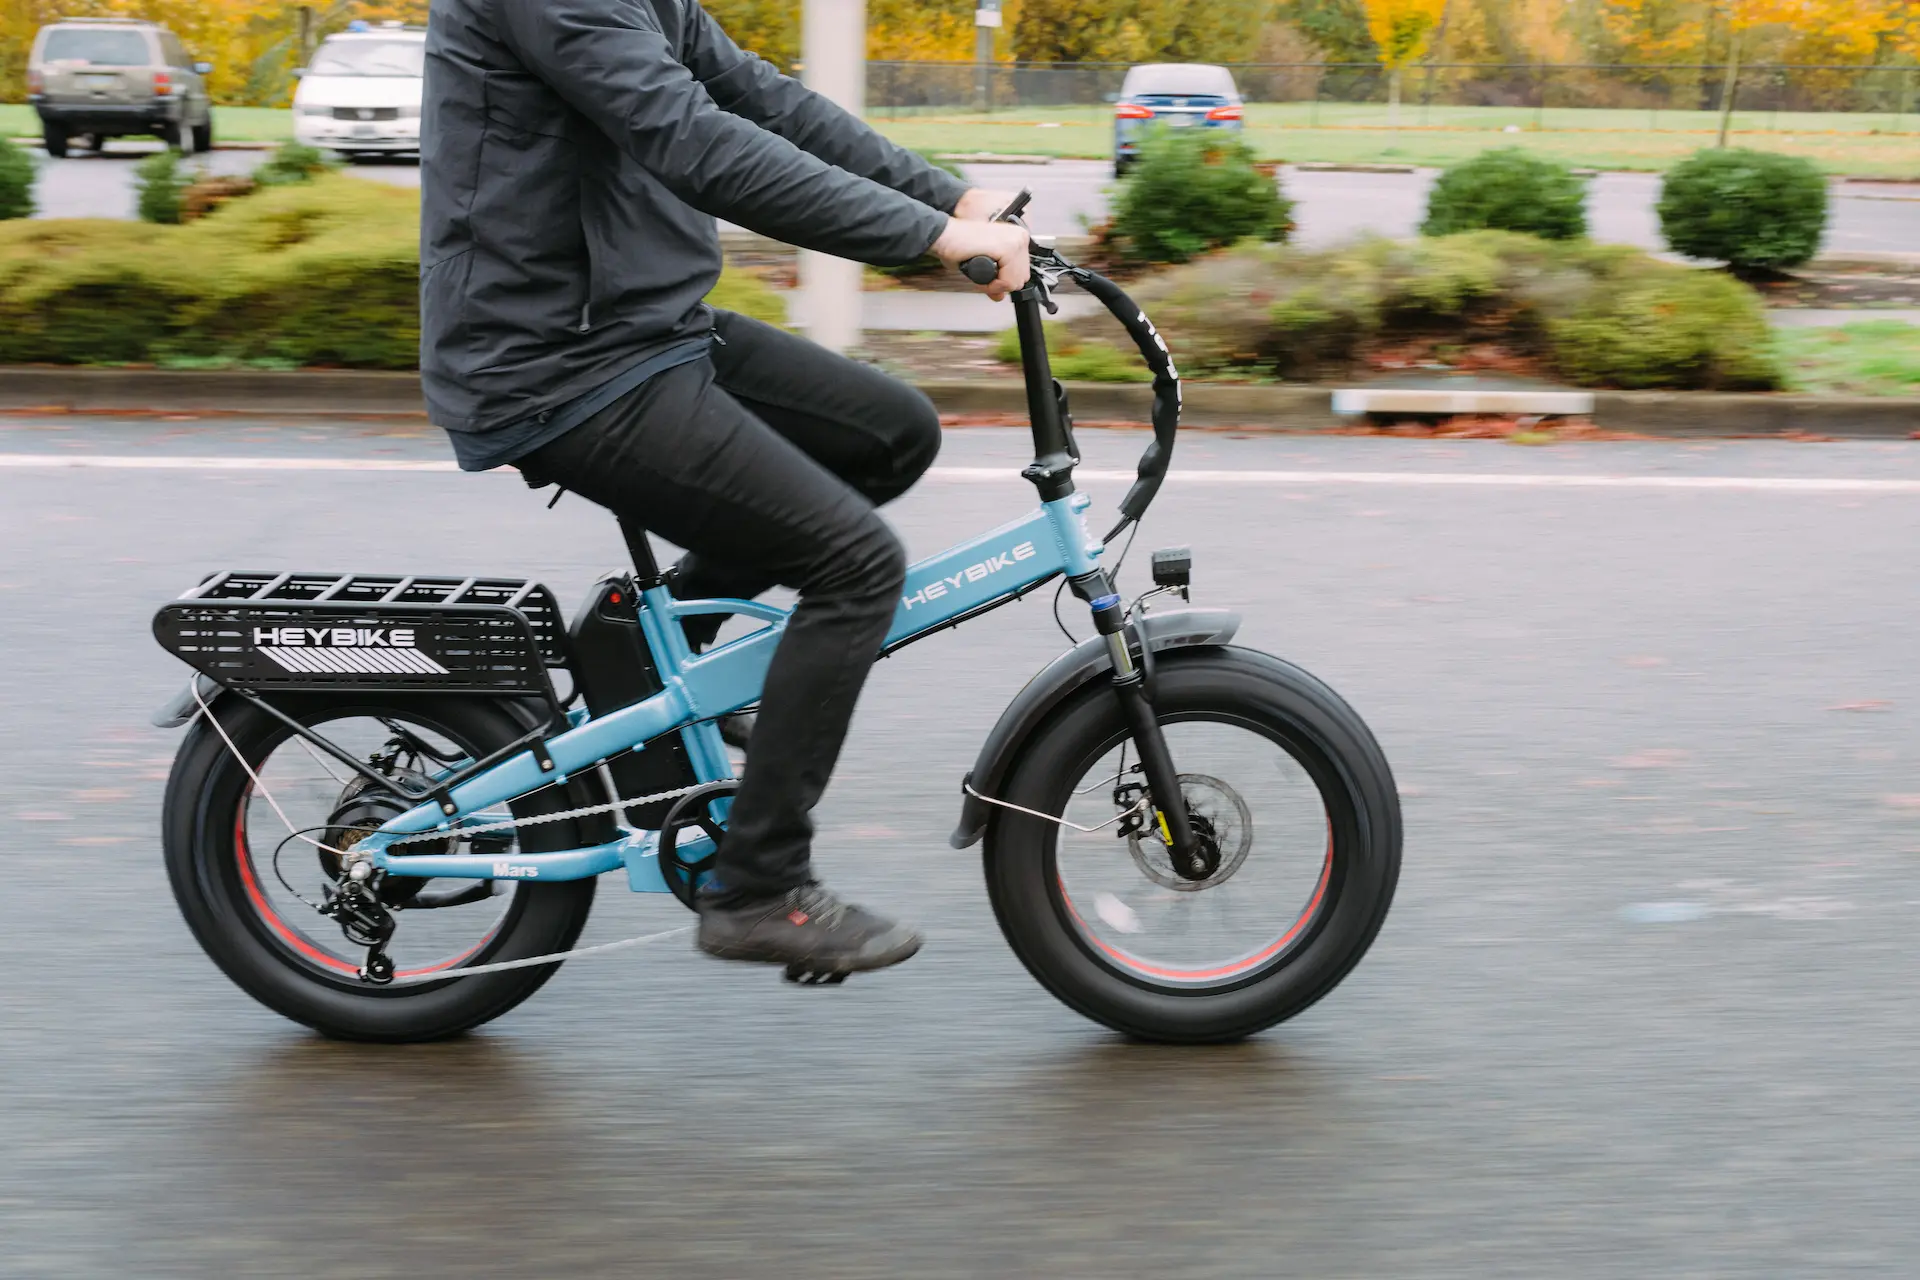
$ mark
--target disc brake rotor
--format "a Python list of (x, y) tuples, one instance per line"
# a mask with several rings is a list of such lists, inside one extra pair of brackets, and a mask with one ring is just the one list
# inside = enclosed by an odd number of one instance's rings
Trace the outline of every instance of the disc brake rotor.
[(1153, 883), (1178, 892), (1195, 892), (1219, 885), (1231, 877), (1244, 862), (1252, 844), (1252, 823), (1250, 809), (1236, 790), (1220, 779), (1201, 774), (1180, 774), (1181, 788), (1195, 832), (1213, 841), (1218, 849), (1218, 864), (1204, 879), (1189, 879), (1174, 870), (1170, 849), (1149, 824), (1134, 824), (1143, 828), (1124, 832), (1134, 863)]

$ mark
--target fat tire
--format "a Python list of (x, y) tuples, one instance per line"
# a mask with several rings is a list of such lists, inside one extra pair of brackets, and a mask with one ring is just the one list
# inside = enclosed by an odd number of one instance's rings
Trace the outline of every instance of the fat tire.
[[(1194, 990), (1149, 983), (1095, 960), (1071, 922), (1059, 896), (1053, 823), (996, 807), (985, 835), (984, 869), (989, 897), (1006, 939), (1031, 974), (1060, 1001), (1093, 1020), (1138, 1039), (1183, 1045), (1237, 1041), (1297, 1015), (1331, 991), (1366, 953), (1387, 916), (1400, 870), (1402, 831), (1397, 791), (1386, 758), (1361, 718), (1327, 686), (1296, 666), (1246, 648), (1212, 647), (1159, 655), (1155, 707), (1163, 719), (1183, 715), (1255, 725), (1289, 743), (1319, 783), (1332, 825), (1328, 896), (1299, 940), (1275, 963), (1234, 986)], [(1063, 702), (1027, 741), (1010, 772), (1002, 796), (1011, 803), (1043, 812), (1061, 814), (1074, 784), (1125, 728), (1109, 681), (1103, 676)]]
[[(535, 993), (560, 967), (559, 963), (422, 985), (377, 987), (329, 974), (296, 959), (274, 940), (248, 901), (241, 885), (234, 834), (237, 811), (249, 780), (203, 715), (180, 746), (167, 786), (163, 822), (164, 858), (175, 898), (198, 943), (229, 978), (266, 1007), (334, 1039), (405, 1044), (447, 1038), (501, 1016)], [(409, 696), (395, 700), (376, 693), (355, 697), (316, 696), (275, 698), (277, 708), (301, 720), (324, 712), (395, 715), (433, 725), (470, 749), (491, 750), (525, 733), (525, 723), (497, 699)], [(491, 963), (571, 950), (590, 915), (595, 880), (537, 884), (520, 881), (510, 914), (492, 941), (470, 963)], [(213, 705), (224, 729), (255, 766), (289, 732), (263, 710), (228, 697)], [(574, 847), (581, 841), (574, 821), (527, 827), (521, 847), (530, 852)], [(515, 816), (525, 817), (569, 807), (562, 790), (550, 788), (513, 804)]]

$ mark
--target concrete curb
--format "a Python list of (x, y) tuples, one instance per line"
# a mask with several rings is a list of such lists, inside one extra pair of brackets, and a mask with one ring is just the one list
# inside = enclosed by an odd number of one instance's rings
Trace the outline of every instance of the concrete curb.
[[(0, 412), (211, 413), (322, 417), (419, 416), (424, 413), (419, 377), (412, 373), (332, 371), (286, 372), (209, 372), (38, 367), (0, 368)], [(1605, 429), (1656, 436), (1688, 438), (1801, 435), (1862, 439), (1909, 439), (1920, 433), (1920, 398), (1838, 397), (1791, 394), (1746, 394), (1601, 391), (1595, 394), (1594, 423)], [(1351, 427), (1355, 420), (1333, 414), (1332, 387), (1195, 384), (1186, 385), (1184, 422), (1195, 426), (1295, 432), (1327, 431)], [(1023, 384), (1010, 378), (921, 383), (943, 415), (1025, 415)], [(1145, 385), (1084, 383), (1071, 386), (1072, 410), (1080, 421), (1147, 423), (1152, 395)]]
[(261, 372), (249, 371), (183, 371), (49, 367), (0, 367), (0, 410), (13, 411), (40, 409), (71, 412), (227, 413), (318, 416), (425, 415), (419, 375), (411, 372), (332, 371)]

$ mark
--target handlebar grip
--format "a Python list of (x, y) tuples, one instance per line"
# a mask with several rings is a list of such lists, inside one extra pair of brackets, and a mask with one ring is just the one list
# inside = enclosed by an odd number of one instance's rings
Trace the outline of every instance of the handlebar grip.
[(968, 259), (960, 265), (959, 269), (963, 275), (976, 285), (985, 286), (991, 284), (1000, 274), (1000, 264), (990, 257), (982, 255)]

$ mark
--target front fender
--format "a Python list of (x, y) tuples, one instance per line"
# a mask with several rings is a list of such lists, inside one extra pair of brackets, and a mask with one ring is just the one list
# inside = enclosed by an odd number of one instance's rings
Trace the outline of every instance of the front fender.
[[(1090, 681), (1111, 670), (1104, 636), (1094, 635), (1063, 654), (1038, 673), (1013, 699), (985, 740), (975, 764), (962, 783), (987, 796), (997, 795), (1006, 777), (1031, 735), (1052, 713), (1057, 706)], [(1226, 609), (1205, 608), (1175, 610), (1141, 615), (1134, 627), (1154, 653), (1171, 648), (1230, 643), (1241, 622), (1239, 613)], [(956, 849), (970, 847), (984, 836), (992, 806), (972, 794), (965, 794), (959, 823), (949, 842)]]

